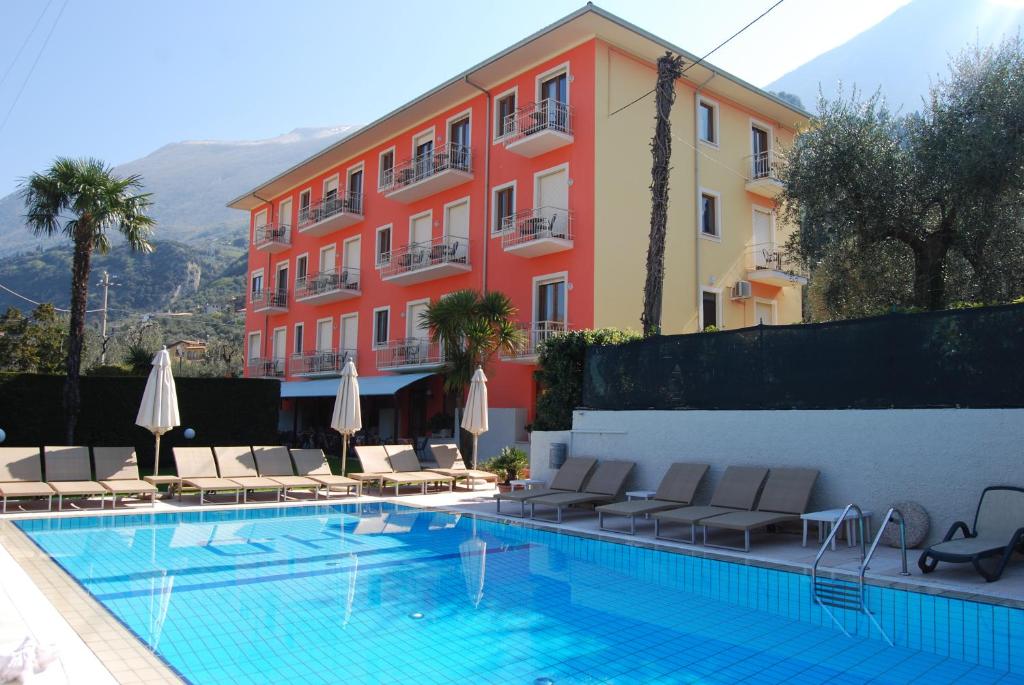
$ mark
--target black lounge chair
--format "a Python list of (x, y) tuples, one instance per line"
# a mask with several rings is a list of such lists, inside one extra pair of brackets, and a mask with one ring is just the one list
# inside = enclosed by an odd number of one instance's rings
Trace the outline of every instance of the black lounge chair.
[[(979, 574), (989, 583), (1000, 578), (1015, 549), (1020, 548), (1024, 534), (1024, 488), (1009, 486), (990, 486), (983, 491), (976, 512), (973, 529), (969, 529), (965, 522), (957, 521), (952, 525), (942, 541), (925, 549), (918, 561), (919, 568), (926, 574), (934, 571), (939, 561), (951, 563), (971, 563)], [(994, 570), (988, 570), (982, 564), (982, 560), (997, 557)], [(958, 530), (963, 534), (962, 538), (953, 539)]]

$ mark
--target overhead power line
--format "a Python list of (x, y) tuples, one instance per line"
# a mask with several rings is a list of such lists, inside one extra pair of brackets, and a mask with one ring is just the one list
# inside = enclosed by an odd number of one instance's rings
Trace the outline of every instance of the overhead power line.
[[(49, 303), (40, 302), (30, 298), (0, 283), (0, 290), (5, 291), (14, 296), (32, 304), (38, 306)], [(60, 308), (54, 306), (54, 310), (59, 312), (70, 313), (70, 309)], [(95, 313), (105, 311), (101, 308), (97, 309), (86, 310), (86, 313)]]
[(32, 37), (35, 33), (40, 23), (52, 4), (53, 0), (48, 0), (42, 11), (37, 18), (25, 38), (8, 67), (0, 78), (0, 88), (12, 71)]
[[(778, 0), (758, 16), (715, 47), (683, 70), (682, 75), (699, 64), (744, 32), (767, 15), (782, 3), (785, 0)], [(654, 88), (634, 100), (619, 108), (612, 112), (609, 117), (613, 116), (639, 102), (655, 92)]]
[(31, 66), (3, 120), (0, 123), (0, 132), (2, 132), (20, 99), (36, 68), (67, 6), (69, 0), (64, 1)]

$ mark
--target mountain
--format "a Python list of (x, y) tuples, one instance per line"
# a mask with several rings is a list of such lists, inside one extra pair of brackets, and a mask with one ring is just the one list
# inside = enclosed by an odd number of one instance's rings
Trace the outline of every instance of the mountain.
[[(326, 147), (357, 127), (337, 126), (326, 128), (304, 128), (270, 139), (251, 141), (188, 141), (169, 144), (140, 159), (116, 166), (117, 174), (141, 174), (147, 191), (153, 194), (153, 216), (157, 221), (156, 240), (186, 243), (198, 239), (214, 244), (230, 244), (234, 239), (245, 235), (246, 218), (243, 213), (225, 207), (225, 203), (252, 187)], [(35, 237), (25, 228), (22, 219), (23, 203), (16, 193), (0, 199), (0, 257), (51, 244)]]
[(840, 83), (848, 96), (853, 85), (867, 95), (880, 88), (892, 108), (901, 107), (904, 112), (918, 110), (930, 84), (939, 75), (946, 76), (949, 58), (975, 43), (985, 46), (1018, 34), (1024, 21), (1024, 6), (1004, 0), (916, 0), (890, 14), (886, 19), (841, 45), (815, 58), (766, 86), (768, 90), (798, 94), (807, 110), (815, 111), (819, 87), (826, 98), (835, 97)]

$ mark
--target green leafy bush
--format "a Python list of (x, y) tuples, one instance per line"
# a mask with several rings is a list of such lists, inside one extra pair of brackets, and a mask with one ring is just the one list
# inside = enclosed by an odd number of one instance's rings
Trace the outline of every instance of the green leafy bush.
[(514, 447), (505, 447), (500, 451), (499, 455), (488, 460), (482, 465), (483, 469), (504, 478), (506, 484), (510, 481), (518, 478), (521, 472), (529, 466), (528, 455), (521, 449)]
[(593, 345), (601, 346), (622, 344), (640, 339), (640, 332), (610, 328), (592, 330), (570, 331), (552, 336), (541, 344), (539, 353), (538, 366), (535, 376), (541, 389), (537, 400), (536, 417), (531, 427), (534, 430), (571, 430), (573, 410), (582, 404), (584, 365), (587, 347)]

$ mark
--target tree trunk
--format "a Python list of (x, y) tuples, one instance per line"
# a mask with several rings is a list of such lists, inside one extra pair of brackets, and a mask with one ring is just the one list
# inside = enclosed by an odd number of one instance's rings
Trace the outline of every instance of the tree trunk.
[(93, 248), (92, 234), (87, 221), (80, 220), (80, 228), (76, 231), (73, 263), (71, 305), (66, 368), (67, 374), (63, 392), (63, 400), (66, 430), (66, 444), (75, 445), (75, 433), (80, 407), (80, 373), (83, 344), (91, 259)]
[(914, 250), (915, 261), (914, 286), (914, 306), (928, 310), (938, 310), (946, 307), (945, 276), (944, 271), (945, 259), (949, 249), (949, 241), (945, 233), (941, 231), (932, 235)]
[(656, 126), (651, 145), (652, 153), (652, 182), (650, 187), (652, 196), (649, 243), (646, 266), (646, 278), (644, 290), (644, 304), (641, 319), (641, 325), (644, 336), (658, 335), (661, 331), (662, 304), (664, 277), (664, 260), (667, 217), (671, 150), (671, 132), (670, 113), (676, 97), (675, 82), (682, 74), (683, 58), (667, 53), (657, 61), (658, 74), (656, 86)]

